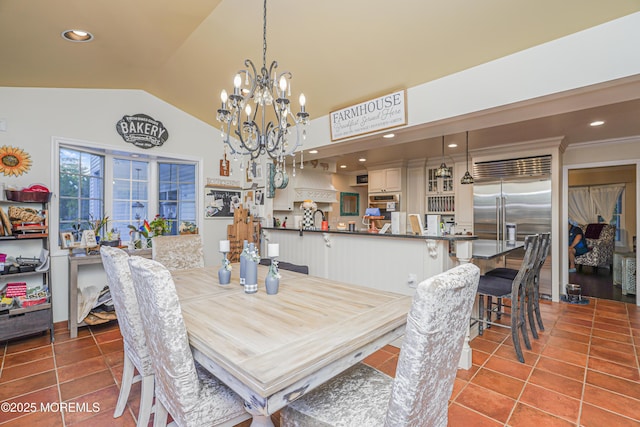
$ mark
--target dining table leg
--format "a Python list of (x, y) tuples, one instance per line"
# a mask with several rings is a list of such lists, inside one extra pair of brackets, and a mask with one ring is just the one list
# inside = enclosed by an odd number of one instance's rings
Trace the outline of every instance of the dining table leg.
[(245, 401), (244, 407), (247, 412), (252, 415), (252, 421), (250, 425), (252, 427), (275, 427), (272, 421), (270, 416), (265, 415), (256, 408), (249, 403)]

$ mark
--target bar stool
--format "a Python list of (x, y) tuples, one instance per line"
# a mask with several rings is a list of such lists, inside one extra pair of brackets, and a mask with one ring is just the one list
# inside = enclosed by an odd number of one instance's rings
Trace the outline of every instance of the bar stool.
[[(481, 336), (486, 325), (494, 325), (511, 329), (512, 338), (517, 357), (520, 362), (525, 363), (520, 342), (520, 333), (527, 349), (531, 349), (524, 314), (526, 299), (526, 289), (534, 268), (538, 249), (539, 235), (530, 235), (525, 237), (525, 254), (521, 266), (513, 280), (501, 277), (486, 275), (481, 276), (478, 288), (479, 300), (478, 317), (472, 319), (478, 321), (478, 332)], [(492, 321), (492, 315), (494, 311), (499, 317), (503, 314), (510, 314), (510, 325)], [(504, 306), (501, 301), (505, 298), (511, 298), (511, 306)], [(494, 309), (493, 297), (497, 297), (499, 301)], [(503, 308), (510, 308), (510, 313), (506, 313)], [(485, 297), (486, 299), (486, 310), (485, 307)]]

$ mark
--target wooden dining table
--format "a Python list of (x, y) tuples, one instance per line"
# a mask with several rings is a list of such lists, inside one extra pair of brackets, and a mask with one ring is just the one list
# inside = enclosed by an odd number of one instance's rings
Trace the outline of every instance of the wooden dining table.
[(239, 265), (234, 265), (230, 285), (218, 285), (217, 268), (209, 267), (172, 271), (194, 359), (244, 399), (246, 408), (253, 416), (252, 426), (259, 425), (272, 426), (270, 415), (403, 335), (411, 302), (410, 296), (381, 291), (365, 286), (355, 286), (318, 277), (281, 270), (279, 293), (272, 295), (267, 294), (263, 283), (269, 267), (258, 266), (258, 293), (246, 294), (239, 282)]

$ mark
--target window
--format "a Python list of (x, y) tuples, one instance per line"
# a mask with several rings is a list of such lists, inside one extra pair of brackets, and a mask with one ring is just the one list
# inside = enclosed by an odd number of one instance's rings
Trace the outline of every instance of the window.
[(112, 212), (110, 227), (116, 232), (120, 234), (121, 240), (130, 240), (124, 236), (129, 236), (129, 225), (134, 225), (138, 230), (145, 220), (149, 218), (149, 190), (149, 163), (147, 162), (117, 158), (113, 160), (113, 189), (111, 214)]
[[(139, 228), (146, 220), (151, 221), (157, 213), (168, 219), (171, 227), (170, 234), (178, 234), (180, 223), (185, 222), (197, 223), (196, 163), (169, 159), (154, 160), (137, 158), (120, 154), (117, 156), (88, 149), (60, 145), (59, 151), (59, 189), (60, 194), (59, 211), (59, 232), (75, 232), (76, 241), (80, 240), (82, 230), (89, 228), (89, 220), (109, 216), (109, 222), (106, 231), (112, 230), (120, 235), (120, 239), (124, 242), (129, 240), (130, 225)], [(105, 187), (105, 182), (113, 184)]]
[(158, 167), (159, 183), (159, 191), (158, 195), (159, 205), (159, 214), (168, 220), (171, 228), (171, 234), (178, 234), (179, 223), (186, 222), (196, 223), (196, 193), (195, 189), (196, 171), (195, 165), (191, 164), (159, 163)]
[(89, 225), (88, 221), (93, 218), (97, 219), (104, 217), (104, 157), (96, 154), (61, 147), (59, 155), (59, 185), (60, 199), (59, 204), (60, 232), (73, 232), (78, 242), (80, 238), (81, 230), (87, 229)]

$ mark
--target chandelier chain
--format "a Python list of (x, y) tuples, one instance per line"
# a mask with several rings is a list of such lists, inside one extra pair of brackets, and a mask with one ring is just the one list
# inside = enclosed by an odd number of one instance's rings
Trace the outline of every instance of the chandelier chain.
[(264, 0), (263, 17), (263, 68), (267, 67), (266, 66), (266, 61), (267, 41), (267, 36), (266, 38), (267, 32), (267, 0)]

